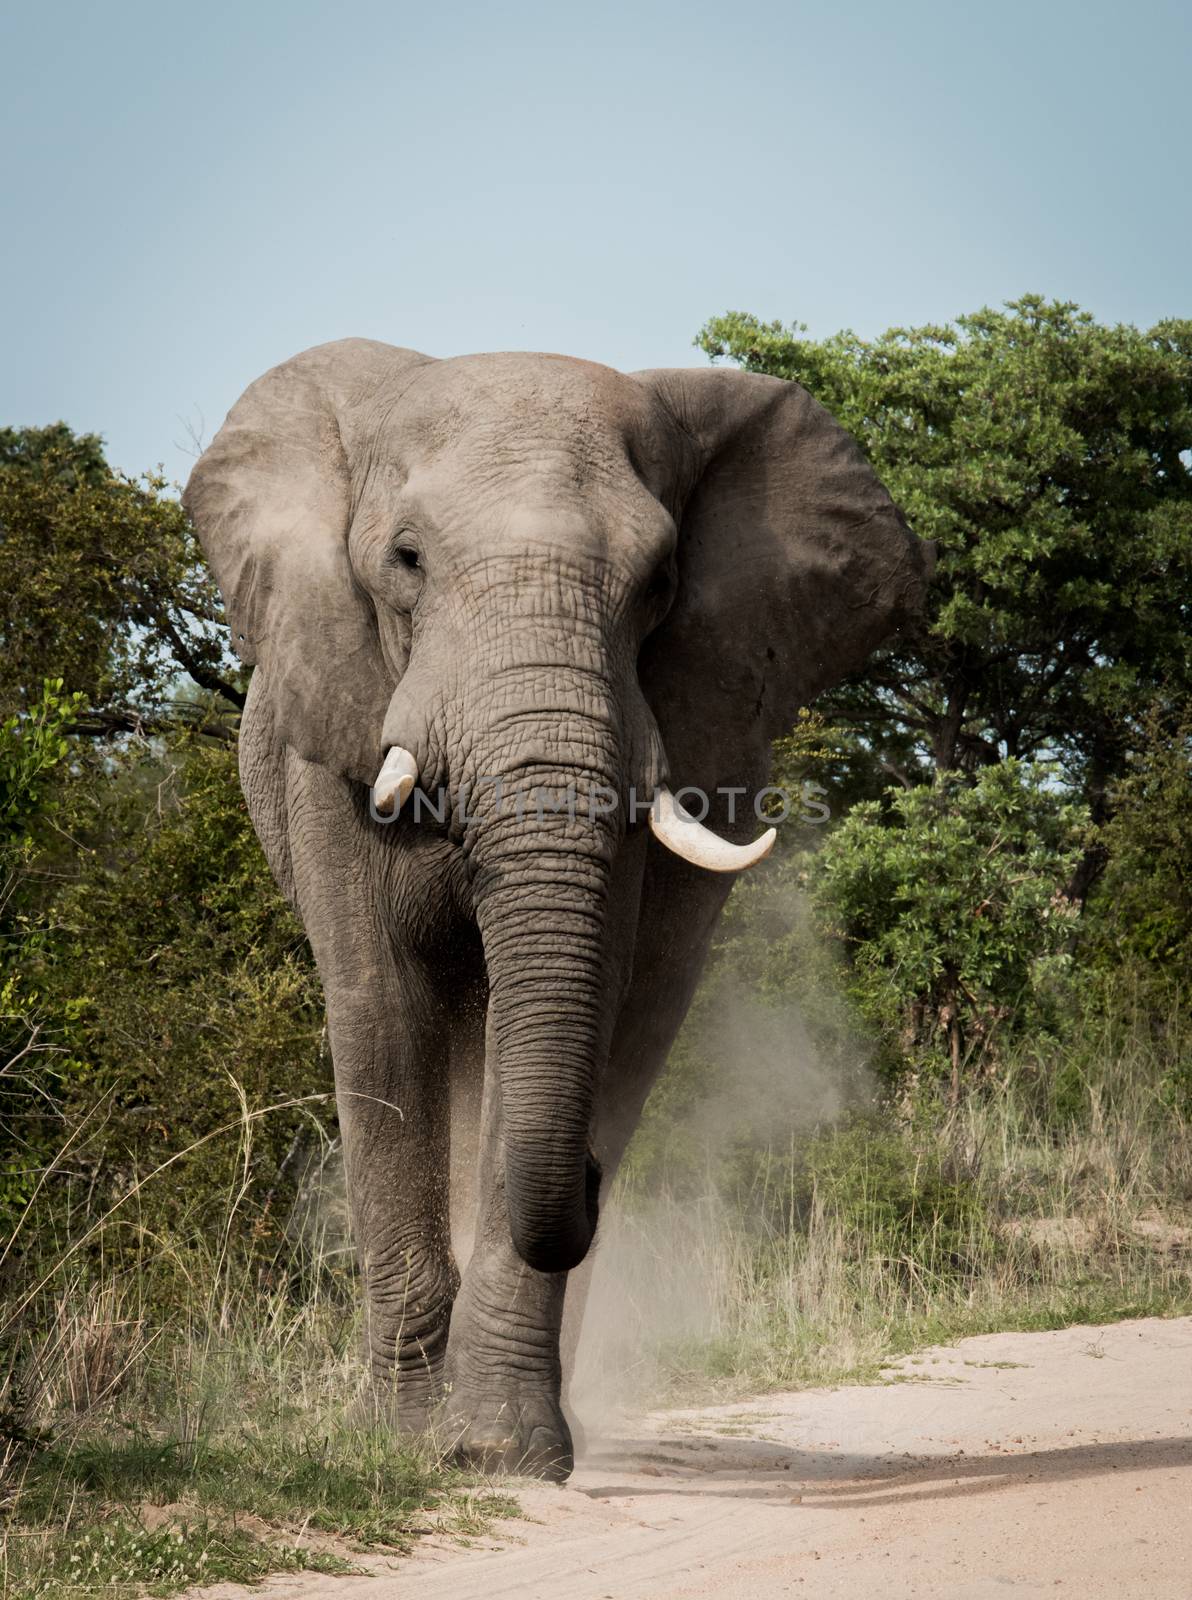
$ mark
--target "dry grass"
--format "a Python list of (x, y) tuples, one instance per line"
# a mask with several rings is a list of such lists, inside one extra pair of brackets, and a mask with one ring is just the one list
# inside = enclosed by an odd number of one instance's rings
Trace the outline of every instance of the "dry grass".
[[(0, 1313), (0, 1596), (76, 1596), (112, 1590), (167, 1595), (201, 1580), (251, 1581), (275, 1570), (351, 1571), (353, 1550), (399, 1551), (430, 1530), (467, 1538), (513, 1505), (483, 1482), (445, 1466), (434, 1441), (398, 1437), (378, 1416), (362, 1358), (357, 1286), (348, 1253), (311, 1217), (269, 1262), (235, 1246), (248, 1188), (239, 1182), (223, 1228), (163, 1239), (151, 1224), (152, 1181), (146, 1180), (114, 1211), (80, 1222), (76, 1235), (53, 1255), (32, 1251), (11, 1279)], [(239, 1136), (250, 1150), (251, 1122), (246, 1114)]]
[(891, 1356), (934, 1342), (991, 1331), (1054, 1327), (1192, 1310), (1192, 1129), (1146, 1053), (1107, 1064), (1104, 1075), (1066, 1078), (1066, 1110), (1041, 1102), (1026, 1068), (954, 1116), (906, 1122), (874, 1117), (793, 1141), (788, 1151), (733, 1165), (727, 1185), (723, 1158), (708, 1167), (716, 1175), (699, 1190), (629, 1190), (604, 1225), (579, 1370), (580, 1407), (615, 1397), (631, 1402), (875, 1378)]

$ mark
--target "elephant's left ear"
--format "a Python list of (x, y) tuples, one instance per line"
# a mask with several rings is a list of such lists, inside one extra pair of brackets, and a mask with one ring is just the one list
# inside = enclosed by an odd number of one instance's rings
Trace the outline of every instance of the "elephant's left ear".
[(790, 730), (800, 708), (862, 666), (871, 652), (920, 614), (933, 561), (932, 547), (916, 538), (852, 438), (808, 392), (793, 382), (727, 369), (658, 370), (636, 374), (676, 425), (680, 443), (672, 487), (679, 525), (679, 587), (674, 608), (642, 652), (641, 680), (664, 736), (674, 783), (715, 783), (764, 771), (770, 741)]
[(243, 394), (191, 474), (183, 499), (220, 586), (236, 652), (245, 663), (256, 663), (277, 737), (303, 757), (370, 784), (384, 755), (383, 720), (398, 674), (383, 653), (374, 606), (355, 578), (349, 555), (349, 533), (353, 511), (353, 473), (349, 447), (360, 420), (372, 415), (386, 386), (403, 383), (431, 358), (375, 341), (347, 338), (310, 349), (266, 373)]

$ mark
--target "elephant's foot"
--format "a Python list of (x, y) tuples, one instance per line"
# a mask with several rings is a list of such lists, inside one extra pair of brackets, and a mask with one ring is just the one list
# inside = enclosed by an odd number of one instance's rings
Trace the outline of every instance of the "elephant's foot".
[(439, 1432), (455, 1462), (488, 1473), (501, 1472), (542, 1478), (555, 1482), (564, 1482), (574, 1467), (572, 1436), (557, 1399), (545, 1390), (537, 1389), (502, 1395), (475, 1392), (457, 1386), (449, 1394), (443, 1408)]

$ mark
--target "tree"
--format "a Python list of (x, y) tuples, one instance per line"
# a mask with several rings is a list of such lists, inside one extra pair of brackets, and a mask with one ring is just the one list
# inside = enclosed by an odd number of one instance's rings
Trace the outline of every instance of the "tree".
[(0, 715), (28, 710), (31, 688), (47, 678), (62, 679), (66, 693), (84, 697), (71, 731), (96, 735), (160, 726), (172, 707), (176, 718), (179, 674), (184, 671), (205, 696), (234, 710), (244, 705), (243, 687), (226, 668), (219, 599), (182, 508), (155, 474), (136, 482), (110, 470), (97, 435), (76, 435), (60, 423), (42, 429), (0, 430)]
[(695, 342), (711, 356), (805, 384), (854, 434), (920, 535), (936, 540), (939, 554), (927, 627), (907, 637), (821, 705), (829, 720), (856, 728), (877, 758), (909, 785), (937, 771), (975, 771), (1002, 758), (1054, 758), (1099, 819), (1107, 813), (1109, 785), (1122, 772), (1146, 705), (1180, 703), (1192, 683), (1192, 321), (1166, 321), (1148, 331), (1100, 324), (1074, 305), (1027, 296), (998, 311), (986, 309), (947, 325), (890, 330), (871, 342), (846, 331), (817, 342), (802, 329), (736, 312), (710, 320)]
[(1067, 962), (1077, 908), (1063, 891), (1080, 851), (1088, 822), (1084, 809), (1058, 794), (1047, 770), (1008, 760), (982, 770), (970, 785), (950, 773), (933, 785), (889, 791), (889, 813), (870, 800), (854, 807), (811, 863), (812, 895), (824, 924), (850, 947), (861, 1009), (889, 1034), (898, 1034), (906, 1062), (947, 1070), (953, 1103), (959, 1098), (963, 1075), (973, 1077), (991, 1068), (999, 1046), (1044, 1021), (1051, 980)]

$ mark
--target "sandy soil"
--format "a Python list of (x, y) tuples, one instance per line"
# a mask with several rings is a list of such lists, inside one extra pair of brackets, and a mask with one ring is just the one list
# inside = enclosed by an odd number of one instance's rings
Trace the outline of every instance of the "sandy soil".
[[(278, 1577), (253, 1592), (273, 1600), (673, 1600), (697, 1596), (757, 1600), (786, 1596), (1001, 1600), (1006, 1594), (1192, 1600), (1192, 1318), (973, 1338), (896, 1363), (889, 1384), (764, 1396), (749, 1403), (651, 1414), (593, 1441), (568, 1486), (518, 1488), (525, 1515), (466, 1549), (428, 1539), (416, 1554), (364, 1578)], [(229, 1600), (236, 1590), (205, 1591)]]

